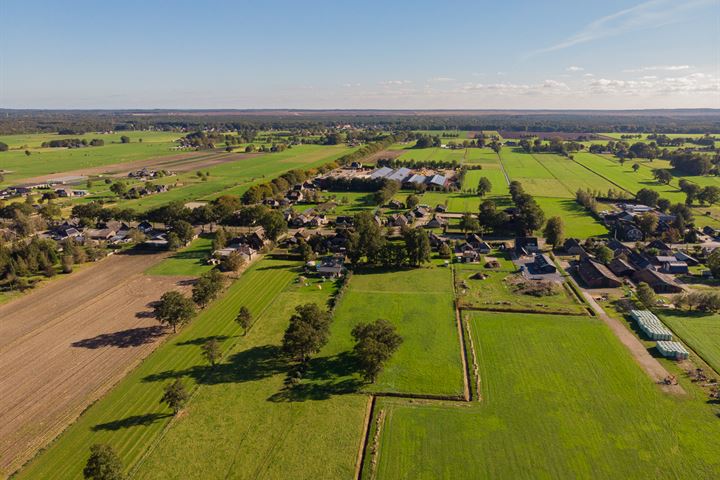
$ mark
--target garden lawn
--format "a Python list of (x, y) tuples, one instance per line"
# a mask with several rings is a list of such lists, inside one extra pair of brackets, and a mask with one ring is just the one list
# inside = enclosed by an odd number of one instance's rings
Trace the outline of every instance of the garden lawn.
[(187, 247), (180, 250), (164, 260), (148, 269), (145, 273), (151, 275), (164, 275), (199, 276), (208, 271), (213, 267), (206, 262), (212, 253), (212, 238), (209, 234), (196, 239)]
[(351, 351), (354, 343), (351, 334), (352, 328), (360, 322), (372, 322), (378, 319), (385, 319), (397, 326), (397, 331), (403, 338), (403, 342), (375, 383), (366, 387), (367, 391), (454, 396), (461, 396), (463, 392), (463, 368), (460, 356), (460, 347), (453, 305), (451, 270), (440, 266), (381, 273), (356, 273), (352, 278), (349, 285), (336, 310), (330, 342), (319, 356), (332, 357)]
[[(484, 267), (485, 258), (478, 264), (455, 264), (456, 289), (458, 293), (458, 304), (462, 307), (495, 310), (518, 311), (556, 312), (570, 314), (581, 314), (586, 311), (562, 285), (558, 285), (558, 289), (555, 295), (539, 297), (518, 293), (513, 288), (505, 279), (520, 278), (515, 265), (503, 252), (496, 252), (488, 256), (496, 258), (501, 263), (501, 269), (489, 269)], [(489, 277), (483, 280), (469, 278), (479, 272)], [(462, 287), (463, 282), (470, 288), (466, 289)]]
[[(286, 479), (290, 471), (293, 478), (352, 478), (361, 438), (368, 396), (360, 394), (340, 394), (333, 378), (324, 378), (307, 391), (301, 386), (289, 391), (284, 385), (289, 365), (282, 359), (279, 349), (284, 331), (296, 305), (314, 302), (325, 308), (334, 289), (328, 281), (318, 290), (316, 280), (307, 287), (294, 282), (277, 296), (267, 311), (257, 322), (246, 337), (242, 338), (211, 377), (200, 386), (185, 415), (177, 419), (140, 466), (133, 478), (141, 479), (194, 478), (211, 479), (244, 478)], [(310, 377), (314, 367), (322, 368), (322, 373), (328, 373), (327, 363), (338, 365), (337, 358), (310, 361), (310, 371), (305, 377)]]
[(676, 310), (664, 310), (660, 315), (662, 319), (676, 334), (711, 366), (716, 372), (720, 373), (720, 314), (708, 314), (701, 312), (691, 312)]
[[(468, 316), (479, 363), (483, 395), (481, 402), (467, 406), (410, 404), (401, 399), (380, 399), (374, 412), (385, 412), (380, 444), (377, 472), (378, 479), (498, 479), (614, 478), (635, 479), (715, 478), (720, 470), (718, 419), (703, 399), (666, 395), (648, 378), (605, 324), (595, 318), (487, 313), (476, 313)], [(370, 478), (371, 468), (365, 468), (365, 478)]]
[(238, 342), (245, 342), (240, 337), (241, 330), (234, 320), (240, 307), (247, 306), (260, 323), (264, 320), (263, 314), (297, 274), (293, 270), (298, 266), (295, 262), (265, 259), (250, 268), (230, 286), (225, 294), (203, 311), (187, 326), (159, 347), (105, 396), (86, 410), (77, 421), (73, 424), (19, 473), (18, 478), (37, 479), (43, 478), (64, 479), (80, 479), (82, 469), (87, 459), (90, 446), (95, 443), (108, 443), (116, 449), (127, 470), (131, 469), (160, 435), (171, 419), (170, 412), (167, 407), (159, 403), (164, 386), (173, 378), (182, 377), (189, 389), (198, 383), (211, 381), (212, 376), (201, 354), (200, 345), (213, 336), (218, 338), (226, 351)]

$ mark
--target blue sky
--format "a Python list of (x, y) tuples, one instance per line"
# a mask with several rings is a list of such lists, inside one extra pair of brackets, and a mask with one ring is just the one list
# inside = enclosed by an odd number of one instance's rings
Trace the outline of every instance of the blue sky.
[(553, 0), (459, 1), (256, 1), (78, 1), (0, 0), (0, 107), (11, 108), (549, 108), (639, 108), (720, 107), (720, 0), (580, 1)]

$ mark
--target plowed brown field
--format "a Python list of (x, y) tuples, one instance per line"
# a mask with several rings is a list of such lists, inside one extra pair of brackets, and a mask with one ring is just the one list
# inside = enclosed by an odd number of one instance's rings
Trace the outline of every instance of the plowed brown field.
[(169, 289), (189, 289), (186, 277), (156, 277), (144, 275), (143, 271), (167, 254), (114, 255), (75, 274), (51, 282), (26, 295), (0, 307), (0, 477), (9, 474), (62, 431), (90, 404), (102, 395), (135, 365), (152, 351), (167, 333), (150, 314), (150, 305)]

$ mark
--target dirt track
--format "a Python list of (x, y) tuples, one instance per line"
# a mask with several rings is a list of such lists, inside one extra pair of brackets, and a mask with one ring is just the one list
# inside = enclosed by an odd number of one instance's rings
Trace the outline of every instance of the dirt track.
[(141, 272), (163, 258), (165, 254), (117, 255), (63, 279), (55, 280), (16, 300), (0, 306), (0, 432), (0, 477), (11, 473), (70, 424), (87, 406), (102, 395), (157, 346), (166, 332), (149, 314), (149, 304), (170, 288), (187, 289), (187, 278), (146, 276)]
[(126, 176), (130, 172), (145, 168), (157, 170), (167, 170), (175, 172), (184, 172), (202, 169), (212, 166), (251, 157), (258, 154), (200, 151), (195, 151), (146, 159), (67, 171), (16, 180), (18, 184), (42, 182), (52, 179), (73, 176), (109, 175), (114, 176)]

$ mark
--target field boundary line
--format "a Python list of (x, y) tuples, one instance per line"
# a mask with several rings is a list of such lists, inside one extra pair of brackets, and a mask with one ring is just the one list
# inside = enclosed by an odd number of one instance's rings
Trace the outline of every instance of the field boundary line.
[[(591, 172), (599, 176), (607, 181), (611, 184), (616, 186), (621, 190), (626, 192), (634, 196), (636, 194), (631, 191), (621, 186), (615, 182), (608, 178), (602, 174), (585, 165), (584, 165), (573, 158), (572, 161)], [(600, 158), (605, 158), (595, 154), (591, 154)], [(612, 163), (616, 163), (611, 161), (610, 161)]]
[[(575, 192), (572, 192), (570, 188), (542, 162), (536, 157), (534, 153), (530, 153), (530, 156), (544, 169), (555, 179), (566, 189), (566, 191), (572, 195), (575, 195)], [(553, 198), (557, 198), (559, 197), (555, 197)]]
[(554, 315), (568, 316), (569, 315), (588, 316), (587, 312), (565, 312), (527, 309), (513, 310), (498, 308), (489, 308), (470, 306), (463, 306), (458, 308), (463, 311), (480, 311), (502, 313), (531, 314)]
[(366, 407), (366, 415), (364, 420), (363, 433), (361, 437), (361, 441), (359, 447), (358, 456), (356, 460), (355, 477), (354, 475), (355, 480), (360, 480), (362, 477), (364, 460), (366, 456), (371, 428), (370, 427), (374, 413), (376, 399), (375, 395), (370, 395)]
[(470, 329), (469, 323), (466, 319), (464, 323), (467, 332), (467, 336), (473, 360), (473, 369), (475, 380), (475, 385), (477, 392), (477, 401), (479, 402), (483, 400), (481, 386), (481, 379), (479, 371), (479, 364), (477, 359), (477, 355), (475, 350), (474, 343)]
[(505, 168), (503, 163), (502, 156), (497, 152), (495, 152), (497, 157), (498, 157), (501, 169), (502, 172), (505, 178), (507, 185), (509, 186), (511, 181)]
[(461, 315), (457, 299), (455, 267), (451, 267), (451, 276), (453, 295), (453, 304), (455, 313), (456, 325), (459, 337), (460, 354), (463, 367), (464, 399), (468, 402), (472, 400), (472, 393), (470, 388), (469, 371), (469, 366), (465, 349), (465, 340), (463, 332)]

